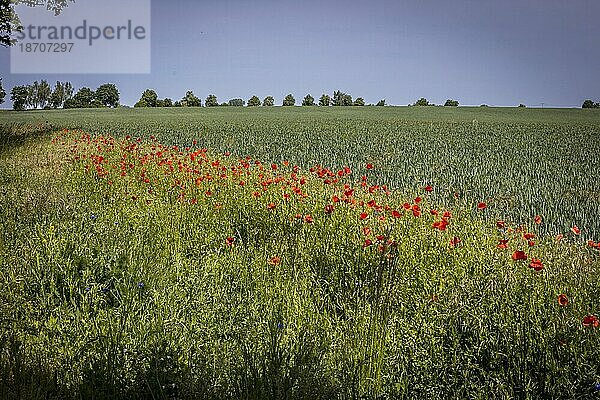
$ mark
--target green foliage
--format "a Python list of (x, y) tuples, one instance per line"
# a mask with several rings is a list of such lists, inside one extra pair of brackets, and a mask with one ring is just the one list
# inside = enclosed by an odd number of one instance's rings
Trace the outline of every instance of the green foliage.
[(449, 99), (445, 102), (444, 106), (449, 107), (457, 107), (459, 104), (460, 103), (456, 100)]
[(201, 101), (198, 97), (194, 95), (192, 91), (187, 91), (185, 96), (182, 98), (180, 102), (182, 107), (201, 107)]
[(519, 108), (526, 108), (526, 105), (525, 105), (521, 103), (520, 103), (518, 107)]
[(592, 100), (588, 99), (584, 101), (582, 105), (582, 108), (600, 108), (600, 103), (594, 103)]
[(377, 106), (385, 106), (386, 104), (386, 103), (385, 99), (382, 99), (381, 101), (380, 99), (376, 105)]
[(326, 94), (322, 94), (322, 95), (319, 100), (319, 106), (323, 106), (326, 107), (330, 106), (331, 100), (330, 96)]
[(239, 98), (235, 98), (237, 99), (233, 99), (229, 100), (228, 105), (231, 106), (239, 107), (243, 107), (245, 103), (245, 101)]
[(256, 96), (254, 95), (249, 99), (247, 104), (249, 108), (250, 107), (256, 107), (261, 105), (261, 103), (260, 99)]
[(95, 94), (95, 99), (103, 106), (107, 107), (114, 108), (118, 107), (120, 97), (119, 92), (115, 84), (103, 84), (96, 89)]
[(332, 100), (332, 105), (335, 106), (352, 106), (353, 104), (352, 96), (338, 90), (333, 93)]
[(292, 94), (289, 94), (285, 96), (285, 97), (282, 104), (284, 106), (294, 106), (295, 104), (295, 100)]
[(309, 94), (307, 94), (304, 98), (302, 104), (302, 106), (314, 106), (314, 98)]
[(263, 101), (262, 106), (266, 106), (269, 107), (274, 105), (274, 98), (271, 96), (266, 96)]
[(217, 98), (215, 95), (211, 94), (209, 94), (205, 101), (205, 106), (208, 107), (214, 107), (219, 105), (218, 102)]
[(365, 104), (364, 99), (360, 97), (356, 98), (353, 104), (355, 106), (364, 106)]
[(11, 90), (11, 100), (13, 103), (13, 109), (17, 111), (22, 111), (26, 109), (29, 91), (27, 86), (14, 86)]
[(152, 89), (146, 89), (142, 94), (140, 99), (136, 104), (137, 107), (156, 107), (157, 105), (158, 100), (158, 96), (156, 92)]
[(64, 108), (89, 108), (94, 107), (95, 94), (96, 93), (89, 88), (83, 87), (70, 99), (66, 100), (64, 104)]
[(428, 100), (422, 97), (413, 104), (415, 106), (433, 106), (434, 104), (428, 102)]

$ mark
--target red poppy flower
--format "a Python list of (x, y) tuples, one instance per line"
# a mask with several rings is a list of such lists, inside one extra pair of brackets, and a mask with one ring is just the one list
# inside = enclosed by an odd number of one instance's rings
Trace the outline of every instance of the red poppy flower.
[(527, 256), (525, 252), (520, 250), (518, 250), (514, 252), (512, 256), (512, 259), (516, 261), (519, 260), (527, 260)]
[(486, 208), (487, 207), (486, 203), (482, 202), (479, 202), (477, 208), (480, 210), (482, 210)]
[(271, 202), (267, 204), (267, 209), (272, 210), (276, 208), (276, 207), (275, 203)]
[(313, 223), (314, 221), (314, 220), (311, 215), (310, 216), (309, 214), (304, 217), (304, 222), (307, 223)]
[(463, 241), (457, 237), (453, 237), (450, 241), (450, 246), (452, 247), (456, 247)]
[(364, 227), (363, 229), (363, 233), (366, 237), (367, 236), (371, 234), (371, 229), (368, 227)]
[(411, 205), (410, 204), (406, 202), (406, 203), (403, 204), (403, 208), (407, 210), (411, 209)]
[(525, 240), (529, 240), (535, 237), (536, 236), (532, 233), (525, 233), (523, 236), (523, 237)]
[(226, 244), (229, 246), (233, 246), (235, 241), (235, 238), (233, 237), (227, 237), (226, 240)]
[(364, 213), (361, 213), (359, 217), (360, 217), (361, 220), (363, 220), (367, 218), (368, 217), (367, 213), (363, 212)]
[(273, 170), (277, 170), (278, 168), (277, 164), (273, 163), (272, 165), (271, 163), (271, 169)]
[(444, 219), (440, 220), (442, 221), (437, 221), (432, 224), (434, 225), (432, 225), (434, 229), (438, 229), (441, 231), (445, 231), (448, 225), (448, 222)]
[(556, 241), (558, 242), (562, 240), (564, 236), (563, 234), (558, 234), (556, 237)]
[(598, 319), (595, 315), (589, 315), (585, 316), (582, 323), (583, 323), (583, 325), (587, 327), (588, 326), (598, 327), (600, 325), (600, 321)]
[(599, 247), (600, 241), (597, 245), (593, 240), (588, 240), (588, 242), (587, 242), (589, 247), (596, 248), (594, 247)]
[(326, 214), (330, 214), (333, 213), (334, 209), (333, 205), (330, 204), (325, 206), (325, 212)]
[(397, 210), (393, 210), (392, 212), (392, 216), (395, 218), (400, 218), (402, 214), (398, 211)]
[(418, 197), (414, 199), (414, 203), (417, 204), (419, 204), (422, 200), (422, 198), (420, 197)]
[(442, 217), (445, 219), (449, 219), (453, 216), (452, 215), (449, 211), (446, 211), (444, 212)]
[(543, 262), (542, 264), (541, 260), (533, 258), (529, 265), (529, 267), (534, 269), (536, 271), (541, 271), (544, 267)]
[(573, 226), (571, 229), (572, 232), (576, 235), (580, 235), (580, 230), (577, 226)]
[(277, 256), (273, 256), (275, 257), (271, 257), (268, 262), (271, 265), (279, 265), (281, 261), (281, 258)]
[(433, 209), (431, 211), (430, 209), (430, 214), (436, 216), (440, 215), (439, 214), (437, 210)]
[(509, 240), (507, 239), (501, 239), (499, 245), (498, 243), (497, 248), (502, 249), (506, 249), (508, 248), (508, 244)]
[(539, 225), (540, 224), (542, 223), (542, 217), (539, 215), (537, 215), (534, 219), (535, 224)]
[(564, 294), (560, 294), (557, 299), (559, 305), (565, 307), (563, 306), (567, 306), (569, 302), (568, 297)]
[(373, 169), (373, 164), (371, 163), (367, 163), (366, 165), (366, 169), (370, 170)]
[(432, 192), (433, 190), (432, 186), (429, 185), (427, 186), (423, 189), (427, 192)]
[(363, 245), (363, 248), (365, 248), (372, 245), (372, 241), (370, 239), (366, 239)]
[(385, 240), (385, 236), (383, 235), (377, 235), (376, 238), (378, 241), (383, 241)]
[(354, 192), (354, 190), (352, 189), (347, 189), (344, 193), (346, 197), (350, 197), (353, 196)]
[(528, 241), (528, 245), (529, 247), (533, 247), (535, 244), (535, 242), (533, 241)]

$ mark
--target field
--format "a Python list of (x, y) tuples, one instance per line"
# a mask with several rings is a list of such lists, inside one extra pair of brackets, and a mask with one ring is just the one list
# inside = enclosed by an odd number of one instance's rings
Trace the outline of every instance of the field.
[(0, 398), (599, 398), (600, 389), (600, 245), (600, 186), (596, 183), (600, 164), (600, 115), (597, 111), (476, 108), (403, 107), (260, 109), (246, 108), (0, 112), (0, 284)]

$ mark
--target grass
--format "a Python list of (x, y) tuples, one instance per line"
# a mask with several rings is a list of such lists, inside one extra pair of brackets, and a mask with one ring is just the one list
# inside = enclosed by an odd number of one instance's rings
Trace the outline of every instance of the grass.
[[(448, 196), (447, 189), (433, 183), (431, 193), (421, 183), (401, 189), (380, 187), (378, 180), (388, 166), (377, 160), (370, 170), (358, 155), (351, 172), (309, 165), (311, 153), (297, 154), (307, 162), (284, 164), (280, 158), (241, 157), (239, 148), (204, 148), (203, 137), (162, 141), (171, 134), (157, 127), (156, 138), (123, 137), (132, 127), (121, 121), (117, 137), (70, 130), (43, 132), (47, 124), (30, 129), (18, 124), (4, 131), (0, 156), (0, 283), (0, 398), (594, 398), (600, 378), (600, 327), (584, 326), (584, 317), (599, 314), (599, 249), (588, 245), (566, 227), (562, 241), (545, 233), (552, 220), (545, 215), (540, 225), (531, 216), (498, 228), (496, 210), (476, 207), (482, 199)], [(245, 127), (283, 129), (284, 121), (256, 120), (219, 110), (215, 129), (237, 138)], [(416, 121), (390, 122), (383, 119), (381, 126), (416, 128), (435, 136), (437, 128)], [(315, 121), (317, 127), (367, 126), (363, 117), (343, 123), (337, 113), (333, 120)], [(173, 122), (151, 113), (140, 129)], [(556, 129), (588, 135), (584, 125), (562, 124)], [(302, 124), (286, 113), (289, 136)], [(527, 252), (528, 260), (512, 260), (517, 249)], [(544, 264), (539, 272), (529, 266), (535, 258)], [(556, 297), (565, 294), (569, 303), (561, 307)], [(76, 114), (45, 113), (66, 119)], [(444, 230), (432, 225), (446, 219)], [(508, 238), (506, 250), (497, 246)], [(492, 140), (492, 135), (471, 142)]]

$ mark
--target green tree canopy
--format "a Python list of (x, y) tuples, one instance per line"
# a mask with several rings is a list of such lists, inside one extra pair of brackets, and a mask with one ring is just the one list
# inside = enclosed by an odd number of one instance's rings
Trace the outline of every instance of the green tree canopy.
[(282, 105), (285, 106), (294, 106), (295, 104), (295, 99), (292, 94), (288, 94), (284, 99)]
[(5, 100), (6, 93), (2, 85), (2, 78), (0, 78), (0, 104), (4, 103), (4, 98)]
[(181, 99), (181, 105), (184, 107), (201, 107), (201, 101), (198, 97), (193, 94), (193, 91), (189, 90), (191, 91), (187, 91), (185, 96)]
[(244, 106), (245, 103), (243, 99), (237, 98), (235, 99), (233, 99), (229, 100), (228, 105), (231, 106)]
[(25, 110), (26, 108), (28, 96), (28, 86), (14, 86), (11, 91), (11, 100), (13, 103), (13, 109), (19, 111)]
[(356, 98), (353, 104), (355, 106), (364, 106), (365, 104), (365, 102), (363, 98), (359, 97), (357, 98)]
[(322, 95), (319, 100), (319, 106), (326, 106), (324, 107), (330, 106), (331, 100), (330, 96), (326, 94), (322, 94)]
[(338, 90), (333, 93), (332, 101), (332, 105), (335, 106), (349, 106), (353, 105), (352, 96)]
[(272, 96), (268, 96), (264, 98), (263, 101), (262, 105), (265, 106), (273, 106), (274, 104), (274, 98)]
[(64, 108), (88, 108), (92, 107), (95, 95), (94, 91), (87, 87), (83, 87), (70, 99), (66, 100), (64, 104)]
[(205, 106), (208, 107), (214, 107), (219, 105), (218, 101), (216, 96), (212, 94), (209, 94), (205, 101)]
[(260, 106), (261, 104), (261, 102), (259, 98), (255, 95), (248, 100), (247, 105), (249, 107), (253, 107)]
[(460, 103), (456, 100), (451, 99), (447, 99), (444, 105), (444, 106), (457, 107), (459, 104)]
[(110, 107), (114, 108), (118, 107), (120, 98), (119, 92), (115, 84), (109, 83), (99, 86), (96, 90), (95, 95), (95, 99), (102, 105), (106, 107)]
[(384, 99), (381, 100), (380, 99), (376, 105), (377, 106), (385, 106), (386, 104), (386, 100)]
[(314, 106), (314, 98), (309, 94), (307, 94), (304, 98), (302, 104), (302, 106)]
[(598, 103), (594, 103), (591, 99), (587, 99), (583, 102), (582, 107), (583, 108), (600, 108), (600, 104)]
[(416, 106), (428, 106), (433, 105), (428, 102), (428, 100), (422, 97), (413, 104)]

